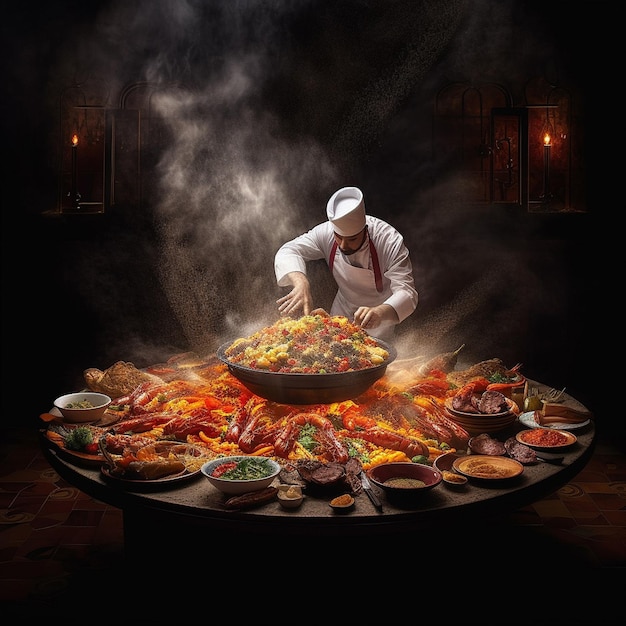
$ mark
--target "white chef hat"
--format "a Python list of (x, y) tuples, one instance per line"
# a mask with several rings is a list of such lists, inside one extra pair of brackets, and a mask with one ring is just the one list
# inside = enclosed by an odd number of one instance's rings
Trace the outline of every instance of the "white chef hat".
[(344, 237), (349, 237), (357, 234), (362, 231), (366, 224), (366, 216), (362, 190), (355, 187), (344, 187), (335, 192), (328, 201), (327, 206), (327, 216), (337, 234)]

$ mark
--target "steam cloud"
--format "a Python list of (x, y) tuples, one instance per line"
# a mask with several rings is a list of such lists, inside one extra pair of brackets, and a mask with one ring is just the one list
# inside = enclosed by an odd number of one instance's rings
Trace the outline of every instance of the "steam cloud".
[[(264, 2), (260, 1), (158, 0), (142, 3), (112, 2), (103, 8), (92, 28), (88, 57), (109, 69), (112, 89), (139, 77), (160, 87), (151, 104), (170, 142), (158, 161), (156, 183), (150, 198), (158, 235), (156, 272), (166, 297), (184, 332), (190, 349), (206, 355), (227, 339), (248, 334), (276, 320), (278, 291), (273, 272), (273, 257), (280, 244), (323, 220), (326, 199), (340, 186), (355, 184), (364, 189), (367, 211), (391, 222), (403, 233), (412, 255), (420, 302), (414, 315), (401, 326), (398, 348), (401, 356), (449, 351), (468, 341), (467, 332), (480, 339), (480, 358), (500, 356), (517, 360), (515, 353), (529, 313), (520, 285), (537, 282), (532, 268), (510, 241), (490, 239), (488, 230), (476, 233), (459, 209), (454, 173), (438, 174), (430, 156), (430, 131), (415, 132), (415, 117), (430, 115), (433, 92), (445, 73), (452, 81), (463, 77), (483, 82), (521, 65), (518, 58), (501, 51), (515, 44), (517, 17), (510, 3), (464, 2), (460, 0), (386, 3), (301, 1)], [(559, 300), (539, 293), (532, 305), (549, 308)], [(323, 274), (323, 289), (333, 290), (332, 278)], [(533, 46), (533, 55), (542, 56), (540, 46)]]

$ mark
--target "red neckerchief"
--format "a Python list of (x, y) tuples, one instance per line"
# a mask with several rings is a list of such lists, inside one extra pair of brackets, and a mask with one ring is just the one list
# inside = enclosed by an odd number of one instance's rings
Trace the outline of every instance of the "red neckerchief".
[[(383, 289), (382, 276), (380, 269), (377, 252), (371, 238), (369, 238), (369, 247), (373, 265), (374, 272), (377, 291), (381, 293)], [(329, 268), (332, 275), (336, 252), (338, 245), (336, 241), (334, 241), (331, 250), (329, 260)]]

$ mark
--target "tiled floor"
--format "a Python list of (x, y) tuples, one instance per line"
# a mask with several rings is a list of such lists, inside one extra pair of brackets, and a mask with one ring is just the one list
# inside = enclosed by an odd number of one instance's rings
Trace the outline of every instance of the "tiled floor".
[[(119, 599), (122, 583), (133, 587), (133, 577), (128, 575), (129, 565), (124, 563), (122, 514), (120, 510), (94, 500), (62, 480), (49, 465), (40, 451), (36, 429), (11, 429), (2, 433), (0, 483), (0, 601), (6, 615), (13, 609), (23, 615), (26, 608), (34, 615), (48, 615), (74, 605), (77, 596), (93, 597), (94, 587), (109, 589), (113, 597)], [(512, 538), (524, 535), (538, 544), (556, 547), (550, 554), (564, 556), (564, 563), (539, 563), (534, 588), (546, 590), (547, 573), (550, 567), (578, 563), (586, 569), (626, 581), (626, 457), (612, 445), (600, 439), (590, 463), (573, 480), (551, 496), (492, 522), (492, 528)], [(504, 558), (512, 567), (518, 557), (513, 557), (504, 540)], [(271, 552), (263, 560), (271, 564)], [(437, 562), (427, 566), (437, 570)], [(131, 564), (130, 570), (136, 572), (136, 564)], [(611, 623), (608, 619), (597, 623)]]

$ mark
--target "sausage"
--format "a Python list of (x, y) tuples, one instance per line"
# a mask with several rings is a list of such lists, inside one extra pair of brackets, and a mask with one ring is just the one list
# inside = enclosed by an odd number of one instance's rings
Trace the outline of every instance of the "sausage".
[(234, 496), (225, 501), (225, 506), (229, 509), (249, 509), (269, 502), (275, 498), (278, 492), (278, 488), (274, 487), (268, 487), (257, 491), (249, 492), (236, 496)]
[(534, 450), (524, 444), (517, 441), (515, 437), (509, 437), (504, 443), (505, 448), (509, 456), (525, 465), (535, 463), (537, 462), (537, 456)]
[(475, 436), (471, 439), (470, 447), (472, 451), (478, 454), (498, 456), (502, 456), (506, 455), (507, 451), (505, 444), (498, 440), (493, 438), (487, 433), (482, 433), (482, 434)]
[(452, 441), (448, 441), (447, 443), (453, 444), (458, 447), (466, 445), (470, 437), (469, 433), (459, 424), (445, 414), (445, 410), (438, 409), (436, 403), (432, 402), (435, 409), (432, 414), (432, 421), (436, 420), (439, 424), (452, 433)]
[(479, 411), (484, 414), (497, 414), (508, 410), (507, 398), (501, 392), (493, 390), (487, 390), (482, 393), (478, 405)]

